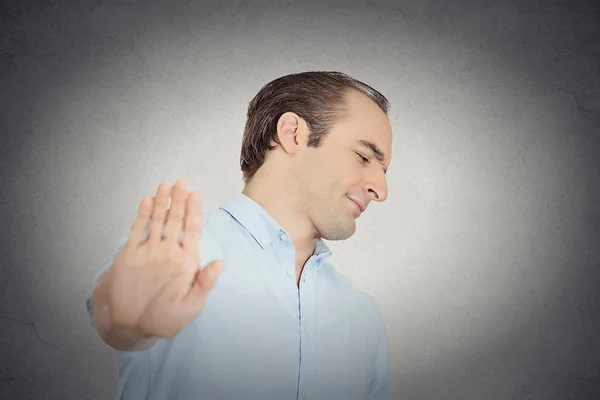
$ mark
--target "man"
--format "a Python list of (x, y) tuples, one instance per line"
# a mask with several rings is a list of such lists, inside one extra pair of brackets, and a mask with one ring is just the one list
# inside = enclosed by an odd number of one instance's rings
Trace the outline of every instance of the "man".
[(119, 378), (116, 399), (387, 399), (388, 361), (386, 331), (379, 308), (373, 297), (352, 288), (352, 284), (327, 262), (331, 252), (322, 240), (347, 240), (355, 231), (355, 221), (372, 201), (384, 201), (387, 196), (386, 172), (391, 159), (392, 133), (387, 114), (388, 102), (379, 92), (344, 74), (332, 72), (309, 72), (284, 76), (264, 86), (249, 104), (240, 160), (245, 184), (243, 191), (230, 197), (218, 210), (203, 216), (199, 192), (188, 193), (185, 180), (179, 178), (173, 186), (161, 182), (155, 196), (142, 199), (135, 222), (100, 269), (88, 304), (91, 320), (101, 340), (116, 350)]

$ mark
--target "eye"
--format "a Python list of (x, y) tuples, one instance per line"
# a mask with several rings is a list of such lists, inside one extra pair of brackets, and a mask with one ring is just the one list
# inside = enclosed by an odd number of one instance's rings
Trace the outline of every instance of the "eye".
[(355, 152), (359, 157), (361, 159), (361, 163), (365, 164), (369, 162), (370, 160), (359, 153)]

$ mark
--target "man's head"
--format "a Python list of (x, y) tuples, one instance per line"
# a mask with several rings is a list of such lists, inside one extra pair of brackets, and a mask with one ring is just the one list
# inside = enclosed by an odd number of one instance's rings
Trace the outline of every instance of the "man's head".
[[(349, 238), (355, 232), (355, 219), (371, 200), (384, 201), (388, 195), (385, 174), (391, 159), (392, 135), (387, 113), (389, 105), (385, 97), (373, 88), (344, 74), (336, 72), (308, 72), (290, 75), (277, 79), (264, 86), (249, 104), (247, 121), (242, 144), (241, 166), (247, 186), (256, 176), (262, 181), (269, 181), (285, 190), (296, 213), (306, 217), (313, 225), (319, 237), (331, 240), (339, 240)], [(359, 208), (351, 199), (359, 203)]]

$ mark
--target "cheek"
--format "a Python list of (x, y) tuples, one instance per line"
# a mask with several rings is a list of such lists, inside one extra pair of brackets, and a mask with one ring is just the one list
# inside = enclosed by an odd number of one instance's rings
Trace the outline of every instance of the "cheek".
[(364, 173), (364, 166), (359, 162), (355, 160), (345, 160), (344, 164), (340, 162), (336, 167), (337, 175), (341, 181), (348, 182), (353, 182), (361, 179)]
[(356, 160), (346, 157), (336, 157), (338, 158), (329, 160), (328, 165), (331, 171), (335, 171), (335, 175), (348, 175), (355, 174), (359, 166), (360, 168), (360, 163)]
[(329, 192), (334, 191), (338, 188), (345, 188), (349, 185), (361, 179), (362, 169), (362, 165), (357, 161), (347, 157), (331, 157), (327, 158), (321, 158), (312, 160), (307, 164), (303, 175), (310, 180), (309, 184), (313, 186), (319, 186), (319, 190)]

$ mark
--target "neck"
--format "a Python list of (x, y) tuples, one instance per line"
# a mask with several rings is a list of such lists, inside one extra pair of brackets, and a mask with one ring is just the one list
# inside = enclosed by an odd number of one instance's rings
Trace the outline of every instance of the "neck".
[(296, 265), (301, 267), (313, 253), (315, 244), (318, 239), (318, 234), (306, 211), (305, 207), (301, 202), (302, 196), (298, 192), (298, 188), (291, 183), (295, 181), (289, 177), (282, 177), (278, 179), (271, 174), (268, 178), (257, 173), (245, 186), (242, 193), (250, 198), (258, 204), (288, 233), (295, 248), (296, 256)]

